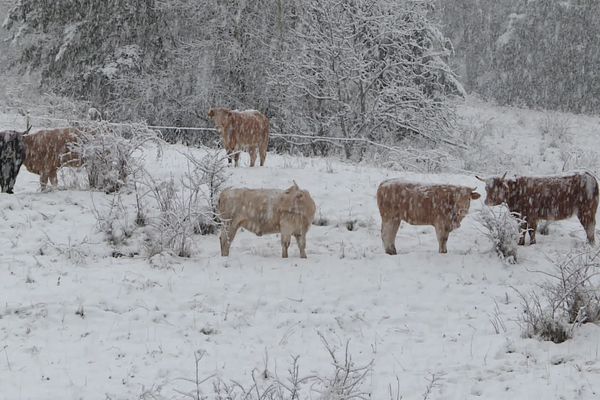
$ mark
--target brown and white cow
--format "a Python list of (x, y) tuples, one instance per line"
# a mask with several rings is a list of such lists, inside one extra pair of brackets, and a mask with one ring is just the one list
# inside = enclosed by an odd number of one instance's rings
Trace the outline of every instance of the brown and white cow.
[(76, 128), (58, 128), (56, 129), (40, 130), (29, 134), (23, 135), (23, 139), (26, 151), (25, 159), (23, 164), (29, 172), (40, 175), (40, 184), (43, 191), (45, 189), (48, 181), (54, 186), (58, 185), (57, 172), (62, 167), (79, 167), (83, 164), (80, 155), (70, 149), (70, 146), (78, 142), (79, 132)]
[(425, 184), (408, 182), (396, 179), (381, 182), (377, 192), (377, 202), (382, 220), (381, 235), (386, 254), (396, 255), (395, 238), (402, 220), (412, 225), (430, 225), (434, 226), (438, 240), (440, 253), (447, 253), (447, 242), (449, 234), (452, 230), (457, 229), (470, 208), (470, 201), (481, 197), (473, 188), (461, 186), (438, 184)]
[(529, 230), (530, 244), (537, 243), (535, 238), (538, 220), (562, 220), (576, 215), (584, 228), (589, 242), (594, 244), (595, 236), (595, 217), (599, 199), (598, 183), (595, 177), (585, 171), (571, 174), (535, 177), (524, 176), (507, 179), (505, 174), (501, 177), (492, 177), (485, 179), (478, 177), (476, 178), (486, 183), (486, 195), (485, 205), (493, 206), (505, 203), (511, 212), (519, 213), (525, 221), (523, 232), (518, 245), (524, 245), (526, 231)]
[(231, 244), (239, 228), (244, 228), (258, 235), (281, 233), (282, 257), (288, 258), (288, 250), (291, 240), (291, 236), (295, 236), (300, 252), (300, 258), (306, 258), (306, 234), (312, 224), (316, 209), (315, 204), (309, 192), (300, 189), (295, 182), (288, 190), (270, 189), (262, 189), (232, 188), (224, 190), (220, 195), (218, 203), (219, 214), (223, 224), (220, 235), (221, 251), (221, 256), (228, 256)]
[(263, 166), (265, 161), (269, 139), (269, 121), (267, 117), (258, 111), (254, 110), (238, 111), (220, 107), (210, 109), (208, 115), (213, 121), (223, 139), (225, 149), (227, 153), (229, 164), (234, 158), (236, 168), (239, 164), (239, 152), (243, 150), (250, 154), (250, 167), (255, 165), (257, 148), (260, 156), (260, 166)]

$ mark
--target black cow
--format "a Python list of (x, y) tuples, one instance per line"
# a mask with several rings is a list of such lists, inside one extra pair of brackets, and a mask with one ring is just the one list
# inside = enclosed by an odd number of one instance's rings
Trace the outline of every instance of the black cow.
[(29, 126), (26, 132), (8, 131), (0, 131), (0, 187), (2, 192), (12, 194), (15, 182), (21, 166), (25, 160), (26, 154), (26, 150), (23, 139), (23, 135), (29, 132), (30, 128)]

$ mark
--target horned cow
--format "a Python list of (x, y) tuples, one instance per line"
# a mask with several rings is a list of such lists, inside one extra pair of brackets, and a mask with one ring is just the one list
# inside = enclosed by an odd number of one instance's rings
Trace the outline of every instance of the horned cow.
[(306, 234), (313, 221), (316, 209), (314, 202), (308, 191), (300, 189), (295, 182), (288, 190), (270, 189), (262, 189), (232, 188), (224, 190), (219, 197), (218, 206), (220, 217), (223, 222), (223, 226), (220, 234), (221, 256), (228, 256), (231, 244), (239, 228), (242, 227), (260, 236), (267, 234), (281, 233), (282, 257), (287, 259), (291, 236), (295, 236), (300, 252), (300, 258), (306, 258)]
[(510, 211), (520, 214), (525, 221), (522, 235), (519, 241), (519, 245), (524, 245), (526, 231), (529, 230), (530, 244), (536, 244), (536, 228), (539, 220), (562, 220), (576, 215), (584, 228), (589, 243), (595, 243), (595, 234), (596, 212), (599, 200), (599, 191), (597, 179), (588, 172), (578, 172), (569, 174), (537, 177), (524, 176), (507, 179), (505, 174), (501, 177), (492, 177), (485, 179), (475, 176), (486, 184), (486, 197), (485, 204), (491, 206), (499, 205), (505, 202)]
[(263, 166), (265, 161), (269, 139), (269, 121), (267, 117), (258, 111), (253, 110), (240, 111), (219, 107), (209, 109), (208, 115), (213, 121), (222, 137), (225, 149), (227, 153), (229, 165), (234, 159), (236, 168), (239, 164), (239, 153), (242, 149), (250, 154), (250, 167), (255, 165), (257, 148), (260, 156), (260, 166)]
[(26, 152), (23, 139), (23, 135), (29, 132), (30, 127), (28, 127), (27, 131), (23, 132), (11, 131), (4, 131), (0, 132), (0, 186), (3, 193), (12, 194), (18, 173), (26, 157)]
[(434, 225), (438, 241), (440, 253), (447, 253), (447, 240), (451, 231), (460, 227), (460, 223), (467, 213), (470, 207), (470, 201), (481, 197), (473, 188), (450, 185), (433, 185), (407, 182), (394, 179), (381, 182), (377, 192), (377, 202), (382, 221), (381, 234), (385, 252), (391, 255), (397, 254), (395, 244), (395, 237), (402, 221), (415, 225)]
[(40, 176), (40, 184), (43, 191), (46, 188), (48, 180), (55, 187), (58, 183), (57, 172), (62, 167), (79, 167), (83, 164), (80, 155), (70, 149), (70, 145), (78, 142), (78, 130), (74, 128), (56, 128), (58, 129), (40, 130), (23, 136), (26, 153), (24, 164), (28, 171)]

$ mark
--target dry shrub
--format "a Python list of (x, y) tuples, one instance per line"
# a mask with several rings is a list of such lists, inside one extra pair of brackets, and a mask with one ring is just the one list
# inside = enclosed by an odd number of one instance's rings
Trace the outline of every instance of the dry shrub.
[(484, 206), (478, 216), (478, 219), (485, 229), (484, 234), (490, 239), (493, 244), (493, 249), (500, 258), (510, 263), (517, 263), (517, 257), (518, 241), (521, 234), (521, 225), (523, 221), (516, 213), (512, 213), (504, 204), (495, 210), (489, 207)]
[(113, 192), (119, 190), (126, 182), (128, 177), (140, 169), (142, 164), (143, 150), (148, 143), (156, 144), (158, 158), (162, 153), (162, 140), (157, 132), (148, 128), (145, 124), (113, 124), (103, 121), (87, 123), (79, 128), (81, 132), (79, 142), (70, 148), (82, 155), (88, 177), (89, 187), (107, 192)]
[(530, 337), (537, 337), (559, 343), (571, 337), (573, 329), (583, 323), (592, 323), (600, 320), (600, 250), (587, 247), (582, 247), (554, 260), (554, 267), (552, 273), (541, 272), (549, 278), (537, 286), (538, 290), (525, 295), (517, 291), (522, 301), (524, 312), (520, 322), (525, 336)]
[(142, 174), (137, 185), (145, 191), (136, 197), (143, 198), (149, 195), (156, 207), (156, 211), (153, 216), (147, 215), (149, 222), (147, 245), (149, 257), (167, 251), (181, 257), (190, 257), (192, 253), (193, 235), (198, 234), (202, 235), (216, 233), (220, 223), (217, 212), (218, 197), (227, 180), (226, 169), (226, 158), (216, 153), (207, 151), (203, 158), (199, 159), (188, 153), (184, 154), (188, 161), (188, 170), (178, 181), (173, 178), (166, 181), (156, 181), (146, 170)]
[(571, 121), (568, 116), (553, 112), (549, 112), (544, 115), (538, 126), (538, 130), (541, 135), (543, 141), (548, 147), (559, 148), (565, 144), (569, 144), (572, 142), (571, 125)]
[[(313, 374), (305, 376), (300, 375), (299, 357), (293, 357), (286, 378), (282, 379), (276, 375), (271, 374), (266, 364), (264, 369), (254, 369), (251, 374), (252, 383), (246, 386), (236, 381), (228, 380), (212, 375), (203, 378), (199, 374), (199, 364), (204, 352), (195, 352), (195, 374), (193, 378), (183, 380), (188, 382), (189, 387), (184, 390), (176, 389), (175, 391), (187, 399), (200, 400), (206, 399), (239, 400), (294, 400), (316, 398), (324, 400), (367, 400), (371, 398), (371, 394), (364, 387), (372, 370), (372, 362), (362, 365), (357, 365), (353, 360), (349, 350), (349, 345), (347, 341), (342, 355), (321, 335), (326, 350), (330, 357), (332, 369), (330, 374), (323, 376)], [(145, 392), (140, 398), (163, 399), (158, 390)]]

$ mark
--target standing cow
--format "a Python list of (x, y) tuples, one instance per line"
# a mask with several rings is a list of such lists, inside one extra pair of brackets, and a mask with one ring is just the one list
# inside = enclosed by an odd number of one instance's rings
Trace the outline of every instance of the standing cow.
[(452, 230), (457, 229), (470, 208), (470, 201), (481, 197), (473, 188), (460, 186), (411, 183), (402, 180), (392, 179), (381, 183), (377, 192), (377, 202), (382, 221), (381, 234), (384, 247), (386, 254), (396, 255), (395, 238), (402, 221), (415, 225), (430, 225), (434, 226), (438, 240), (440, 253), (447, 253), (447, 242), (449, 234)]
[(225, 108), (211, 108), (208, 113), (209, 118), (211, 118), (223, 138), (224, 147), (227, 153), (229, 164), (234, 158), (236, 168), (239, 164), (239, 152), (243, 150), (250, 154), (250, 167), (255, 165), (257, 148), (260, 156), (260, 166), (263, 166), (265, 161), (269, 139), (269, 121), (267, 117), (258, 111), (254, 110), (238, 111)]
[(506, 179), (506, 174), (501, 177), (492, 177), (485, 179), (475, 176), (486, 184), (486, 205), (495, 206), (505, 202), (511, 212), (519, 213), (525, 221), (522, 234), (519, 241), (519, 245), (524, 245), (526, 231), (529, 230), (530, 244), (536, 244), (535, 238), (538, 220), (548, 220), (553, 221), (566, 219), (576, 214), (587, 235), (588, 242), (593, 244), (595, 239), (595, 217), (599, 199), (598, 181), (588, 172), (578, 172), (572, 174), (538, 177), (517, 177), (510, 179)]
[(313, 221), (316, 209), (314, 202), (308, 191), (300, 189), (295, 182), (288, 190), (270, 189), (248, 189), (244, 188), (224, 190), (219, 197), (218, 206), (220, 218), (223, 222), (220, 238), (222, 256), (228, 256), (231, 244), (239, 227), (245, 228), (259, 236), (266, 234), (281, 233), (282, 257), (288, 258), (288, 250), (291, 240), (291, 236), (295, 236), (300, 252), (300, 258), (306, 258), (306, 234)]
[(79, 131), (74, 128), (57, 128), (59, 129), (41, 130), (23, 136), (26, 152), (24, 164), (28, 171), (35, 174), (40, 175), (40, 184), (42, 190), (46, 189), (48, 180), (54, 186), (58, 185), (57, 172), (62, 167), (79, 167), (83, 164), (79, 154), (71, 150), (71, 146), (78, 142), (79, 138)]
[(25, 145), (23, 140), (23, 136), (28, 133), (31, 128), (29, 125), (25, 132), (9, 131), (4, 131), (0, 132), (0, 187), (3, 193), (12, 194), (18, 173), (26, 157)]

